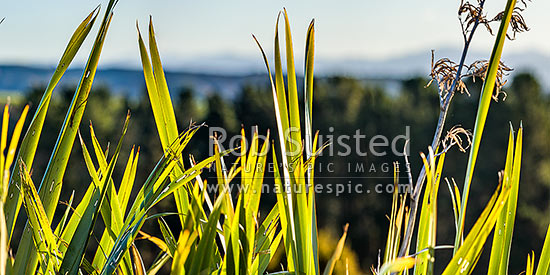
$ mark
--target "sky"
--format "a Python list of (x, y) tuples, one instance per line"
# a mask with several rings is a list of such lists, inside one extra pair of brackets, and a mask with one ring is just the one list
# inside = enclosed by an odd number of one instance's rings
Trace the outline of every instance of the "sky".
[[(153, 18), (161, 55), (168, 63), (202, 57), (231, 56), (259, 57), (258, 50), (250, 35), (255, 34), (268, 52), (272, 52), (272, 45), (276, 15), (285, 6), (291, 19), (296, 57), (303, 56), (305, 34), (310, 20), (315, 17), (316, 39), (316, 59), (362, 59), (381, 60), (433, 49), (462, 47), (462, 37), (457, 18), (458, 0), (397, 0), (285, 1), (221, 0), (199, 1), (175, 0), (119, 0), (100, 62), (104, 64), (139, 64), (136, 28), (137, 19), (142, 31), (146, 30), (150, 14)], [(81, 1), (69, 0), (22, 0), (0, 2), (0, 18), (6, 17), (0, 28), (0, 64), (56, 64), (75, 28), (99, 2), (105, 7), (108, 0)], [(531, 31), (518, 36), (518, 40), (506, 42), (505, 51), (517, 53), (534, 51), (550, 56), (550, 23), (548, 16), (550, 0), (533, 0), (523, 15)], [(481, 30), (477, 34), (472, 48), (490, 53), (494, 37)], [(487, 0), (486, 7), (490, 16), (505, 7), (505, 0)], [(76, 60), (81, 63), (86, 59), (93, 37), (92, 32)]]

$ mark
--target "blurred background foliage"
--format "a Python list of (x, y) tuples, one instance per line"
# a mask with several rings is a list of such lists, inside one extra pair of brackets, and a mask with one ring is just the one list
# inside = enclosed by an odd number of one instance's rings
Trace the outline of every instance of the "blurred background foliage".
[[(480, 153), (482, 161), (478, 162), (470, 199), (466, 228), (470, 228), (498, 182), (497, 172), (504, 168), (506, 141), (509, 120), (516, 126), (522, 118), (524, 127), (524, 149), (518, 209), (515, 231), (523, 233), (514, 235), (510, 272), (518, 274), (524, 267), (524, 258), (531, 250), (540, 251), (546, 228), (550, 220), (550, 117), (550, 94), (543, 91), (539, 82), (532, 74), (515, 72), (505, 88), (506, 100), (499, 100), (490, 110)], [(428, 79), (420, 77), (403, 80), (394, 92), (365, 80), (339, 76), (315, 78), (313, 129), (319, 130), (322, 135), (354, 135), (358, 129), (367, 137), (361, 145), (363, 153), (367, 151), (369, 139), (377, 134), (392, 138), (405, 133), (405, 126), (410, 126), (410, 159), (414, 179), (421, 167), (420, 151), (426, 151), (436, 125), (439, 105), (436, 89), (426, 86)], [(318, 209), (320, 256), (321, 261), (327, 260), (341, 233), (344, 224), (349, 223), (348, 239), (342, 259), (336, 266), (335, 274), (341, 274), (347, 257), (351, 274), (365, 273), (377, 263), (380, 251), (385, 245), (388, 220), (386, 215), (391, 207), (392, 193), (372, 194), (318, 194)], [(257, 124), (261, 133), (276, 130), (271, 92), (266, 79), (265, 85), (256, 84), (245, 85), (236, 97), (229, 99), (215, 91), (199, 96), (192, 86), (172, 87), (177, 121), (186, 125), (179, 125), (179, 129), (185, 128), (190, 121), (205, 122), (208, 126), (224, 127), (230, 136), (238, 133), (243, 126), (248, 133)], [(127, 110), (131, 110), (132, 116), (121, 157), (126, 158), (133, 143), (140, 146), (141, 154), (138, 167), (137, 184), (141, 184), (161, 156), (160, 145), (145, 89), (138, 100), (115, 95), (105, 86), (94, 86), (89, 98), (81, 129), (84, 137), (89, 137), (89, 128), (85, 124), (91, 121), (102, 145), (116, 141)], [(316, 161), (316, 183), (324, 185), (339, 183), (362, 184), (363, 190), (372, 189), (378, 184), (392, 184), (391, 162), (398, 161), (401, 165), (401, 183), (407, 183), (403, 159), (390, 153), (381, 157), (367, 156), (363, 157), (353, 154), (345, 157), (325, 154)], [(41, 175), (46, 166), (75, 87), (65, 86), (55, 90), (32, 173)], [(481, 82), (470, 83), (471, 97), (465, 94), (454, 97), (445, 131), (454, 125), (461, 125), (467, 129), (473, 129)], [(438, 244), (452, 244), (455, 236), (451, 202), (447, 188), (441, 188), (439, 209)], [(66, 173), (61, 201), (68, 200), (73, 189), (77, 202), (90, 182), (88, 174), (78, 173)], [(462, 183), (468, 156), (454, 149), (448, 155), (443, 177), (454, 177), (457, 183)], [(23, 95), (12, 99), (12, 112), (18, 115), (25, 103), (31, 103), (32, 114), (45, 88), (37, 86)], [(202, 160), (209, 150), (209, 131), (202, 128), (192, 140), (187, 152)], [(79, 146), (75, 146), (67, 170), (86, 171)], [(158, 248), (143, 240), (141, 244), (151, 248), (141, 250), (146, 263), (150, 263), (158, 253)], [(275, 194), (265, 194), (262, 207), (271, 207), (276, 201)], [(144, 231), (150, 234), (160, 235), (157, 223), (145, 224)], [(436, 257), (446, 258), (436, 262), (442, 265), (450, 259), (451, 251), (437, 251)], [(157, 207), (157, 211), (170, 210), (173, 204), (172, 200), (164, 200)], [(121, 178), (123, 166), (118, 166), (114, 176), (116, 182)], [(178, 229), (179, 221), (166, 217), (171, 226)], [(356, 163), (363, 163), (365, 171), (353, 171)], [(14, 240), (19, 238), (22, 227), (14, 232)], [(441, 273), (443, 266), (436, 266), (436, 272)], [(273, 184), (267, 173), (266, 184)], [(354, 139), (347, 142), (353, 149)], [(334, 171), (326, 171), (329, 163)], [(489, 263), (485, 258), (480, 264)], [(0, 101), (8, 100), (4, 95)]]

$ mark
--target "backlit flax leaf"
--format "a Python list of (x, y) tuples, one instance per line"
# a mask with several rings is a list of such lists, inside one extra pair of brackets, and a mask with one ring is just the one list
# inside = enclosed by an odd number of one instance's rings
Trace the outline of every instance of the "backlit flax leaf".
[[(206, 159), (184, 172), (183, 176), (173, 181), (168, 181), (169, 176), (179, 160), (183, 149), (193, 135), (199, 127), (192, 127), (178, 137), (178, 139), (172, 144), (168, 153), (162, 157), (151, 173), (136, 197), (123, 226), (123, 229), (117, 238), (102, 270), (100, 274), (113, 274), (121, 260), (123, 255), (126, 254), (129, 248), (148, 216), (148, 211), (158, 202), (192, 180), (200, 174), (201, 170), (215, 161), (215, 157), (213, 156)], [(230, 152), (226, 151), (220, 155), (224, 155)]]
[[(113, 14), (113, 9), (117, 1), (111, 0), (108, 5), (105, 15), (93, 46), (79, 84), (69, 108), (47, 167), (38, 192), (49, 220), (52, 218), (58, 203), (64, 175), (70, 155), (83, 114), (95, 75), (99, 61), (100, 56), (106, 36)], [(36, 267), (38, 255), (32, 244), (30, 232), (28, 230), (24, 230), (16, 256), (14, 271), (17, 274), (33, 274)]]
[(344, 247), (348, 229), (348, 223), (344, 228), (344, 232), (342, 236), (338, 242), (336, 247), (323, 273), (323, 275), (331, 275), (334, 269), (336, 263), (340, 258), (342, 254)]
[(295, 157), (301, 153), (302, 141), (301, 134), (300, 117), (298, 95), (296, 80), (296, 75), (294, 61), (293, 46), (290, 25), (286, 8), (283, 12), (285, 23), (285, 36), (287, 68), (288, 101), (290, 124), (290, 132), (291, 142), (289, 152), (291, 157)]
[[(112, 178), (108, 178), (105, 202), (101, 206), (101, 213), (105, 227), (99, 243), (99, 249), (97, 250), (92, 262), (92, 266), (97, 269), (101, 269), (106, 260), (105, 255), (109, 253), (118, 233), (122, 230), (123, 218), (123, 214), (126, 208), (126, 205), (122, 206), (119, 201)], [(90, 131), (92, 143), (99, 167), (99, 171), (95, 172), (98, 174), (107, 175), (108, 166), (107, 159), (95, 134), (94, 129), (90, 123)], [(130, 257), (125, 257), (125, 268), (126, 273), (131, 272), (131, 267)], [(130, 160), (126, 167), (124, 177), (126, 177), (130, 169), (131, 163)], [(133, 153), (133, 149), (130, 157), (132, 158)], [(121, 182), (121, 189), (124, 185)], [(102, 186), (98, 188), (103, 188)]]
[(547, 231), (540, 258), (536, 271), (535, 275), (547, 275), (550, 270), (550, 225), (547, 230)]
[[(508, 226), (507, 218), (511, 201), (513, 200), (513, 194), (511, 194), (509, 200), (505, 204), (504, 208), (499, 217), (495, 226), (495, 231), (492, 244), (488, 272), (490, 274), (501, 274), (499, 271), (501, 266), (500, 262), (503, 261), (507, 264), (508, 260), (508, 253), (505, 253), (504, 246), (506, 235), (505, 231), (513, 229), (513, 222), (512, 226)], [(512, 167), (514, 155), (514, 131), (510, 125), (510, 131), (504, 172), (503, 177), (503, 184), (510, 187), (512, 174)], [(514, 207), (514, 214), (515, 212), (515, 205)]]
[(86, 209), (78, 224), (74, 235), (70, 242), (60, 268), (61, 274), (67, 274), (74, 275), (78, 274), (79, 267), (84, 255), (84, 253), (92, 233), (93, 228), (103, 205), (108, 192), (109, 181), (113, 172), (122, 146), (122, 142), (127, 130), (129, 121), (129, 114), (127, 115), (123, 130), (115, 151), (104, 174), (99, 178), (91, 162), (91, 158), (82, 139), (80, 139), (87, 166), (93, 182), (96, 186), (90, 203)]
[(500, 183), (498, 187), (494, 193), (489, 202), (470, 231), (465, 239), (463, 244), (458, 250), (449, 263), (442, 274), (444, 275), (465, 274), (471, 274), (481, 254), (484, 245), (487, 238), (492, 231), (497, 220), (510, 193), (510, 188), (507, 188)]
[(398, 258), (390, 262), (383, 264), (381, 268), (380, 269), (378, 274), (382, 275), (386, 275), (391, 273), (400, 272), (409, 269), (414, 266), (416, 261), (414, 258), (410, 257), (401, 257), (403, 258)]
[(171, 274), (176, 275), (181, 275), (186, 274), (184, 268), (185, 263), (191, 250), (191, 247), (194, 243), (197, 237), (196, 231), (191, 232), (185, 229), (180, 235), (177, 244), (177, 249), (174, 258), (172, 262)]
[(508, 27), (516, 4), (516, 0), (508, 0), (497, 36), (493, 48), (481, 94), (474, 128), (472, 144), (471, 146), (462, 195), (462, 201), (459, 219), (459, 227), (455, 239), (455, 254), (461, 244), (464, 228), (464, 224), (467, 204), (469, 195), (470, 186), (472, 179), (483, 132), (488, 112), (495, 86), (496, 79)]
[(131, 251), (132, 259), (134, 264), (135, 270), (135, 275), (145, 275), (147, 274), (145, 268), (142, 258), (135, 244), (134, 243), (131, 247)]
[[(278, 206), (280, 210), (281, 222), (287, 262), (287, 269), (298, 274), (309, 274), (318, 273), (316, 219), (314, 193), (309, 191), (306, 187), (308, 183), (312, 183), (312, 176), (309, 172), (310, 165), (304, 163), (301, 121), (300, 116), (292, 40), (289, 21), (287, 13), (284, 9), (283, 14), (285, 22), (285, 41), (287, 72), (287, 84), (286, 92), (281, 61), (281, 53), (279, 47), (278, 24), (280, 13), (278, 18), (275, 33), (275, 81), (272, 77), (266, 55), (256, 39), (265, 62), (271, 84), (277, 123), (278, 138), (281, 152), (282, 172), (275, 177), (276, 184), (280, 179), (281, 195), (278, 194)], [(312, 96), (314, 29), (311, 23), (308, 31), (306, 51), (305, 85), (304, 90), (306, 102), (306, 116), (311, 117), (311, 99), (307, 94)], [(313, 150), (312, 138), (311, 119), (305, 118), (308, 122), (306, 133), (307, 139), (306, 158), (307, 162)]]
[(22, 189), (24, 205), (27, 213), (35, 247), (39, 253), (40, 263), (40, 269), (43, 274), (55, 272), (59, 270), (60, 261), (58, 257), (60, 257), (57, 247), (57, 242), (53, 233), (49, 225), (49, 222), (37, 192), (24, 163), (20, 162), (20, 171), (22, 174)]
[(509, 260), (510, 256), (513, 232), (518, 201), (519, 187), (521, 165), (522, 153), (522, 141), (523, 129), (521, 124), (517, 134), (512, 171), (511, 182), (511, 192), (507, 203), (507, 207), (503, 211), (506, 215), (506, 227), (502, 258), (500, 265), (500, 271), (503, 272), (508, 273)]
[(0, 191), (2, 201), (6, 200), (8, 188), (8, 183), (10, 176), (10, 170), (12, 163), (14, 159), (19, 140), (26, 117), (29, 109), (29, 105), (26, 105), (23, 109), (21, 114), (19, 118), (13, 131), (6, 155), (4, 157), (4, 151), (6, 147), (7, 139), (7, 127), (9, 123), (7, 123), (7, 118), (9, 118), (9, 110), (5, 108), (4, 115), (4, 119), (2, 127), (2, 145), (0, 149), (0, 154), (2, 158), (0, 166), (1, 172), (1, 177), (2, 187)]
[[(54, 72), (39, 104), (28, 129), (21, 143), (21, 148), (17, 156), (17, 161), (22, 161), (27, 164), (29, 168), (32, 167), (36, 151), (53, 90), (56, 86), (72, 61), (92, 27), (98, 14), (99, 6), (89, 14), (77, 28), (70, 39), (68, 44)], [(10, 195), (7, 199), (5, 209), (7, 229), (9, 234), (8, 239), (8, 244), (11, 238), (16, 218), (18, 215), (22, 201), (16, 188), (21, 184), (21, 179), (19, 173), (13, 173), (10, 182), (8, 192)]]
[(176, 240), (175, 239), (168, 225), (165, 220), (161, 217), (158, 220), (158, 221), (161, 231), (163, 237), (171, 255), (173, 256), (174, 255), (177, 248)]
[[(145, 45), (138, 28), (138, 42), (147, 90), (149, 97), (161, 143), (165, 152), (169, 149), (171, 144), (177, 139), (179, 133), (177, 127), (176, 119), (167, 83), (165, 77), (156, 41), (152, 19), (150, 17), (149, 28), (149, 48), (151, 59), (149, 59), (149, 55), (146, 49)], [(180, 213), (186, 213), (189, 203), (188, 196), (183, 188), (175, 191), (174, 194), (177, 208)], [(183, 172), (183, 163), (180, 159), (180, 164), (174, 170), (171, 179), (173, 180), (182, 176)], [(184, 225), (184, 218), (180, 217), (181, 224)]]

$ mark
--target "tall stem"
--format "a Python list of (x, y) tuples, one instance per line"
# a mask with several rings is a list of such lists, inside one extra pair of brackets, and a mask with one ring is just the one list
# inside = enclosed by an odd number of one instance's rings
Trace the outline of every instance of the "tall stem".
[[(480, 22), (478, 16), (468, 37), (465, 41), (460, 62), (454, 79), (450, 89), (440, 106), (440, 112), (437, 125), (432, 142), (431, 147), (435, 149), (439, 146), (440, 141), (450, 104), (456, 90), (456, 88), (463, 74), (461, 74), (469, 48), (475, 32)], [(419, 199), (426, 175), (425, 167), (423, 166), (417, 179), (416, 186), (411, 194), (411, 203), (408, 221), (404, 238), (399, 251), (398, 257), (402, 257), (408, 254), (413, 231), (414, 231), (415, 222)], [(480, 2), (480, 10), (483, 10), (484, 0)]]

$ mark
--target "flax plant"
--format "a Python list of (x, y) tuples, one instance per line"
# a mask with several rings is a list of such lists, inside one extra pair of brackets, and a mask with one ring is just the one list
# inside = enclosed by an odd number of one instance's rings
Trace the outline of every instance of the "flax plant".
[[(312, 20), (307, 32), (305, 54), (304, 87), (305, 124), (302, 128), (299, 108), (291, 30), (287, 11), (283, 10), (286, 57), (287, 78), (286, 89), (283, 74), (279, 41), (278, 23), (281, 13), (278, 17), (275, 30), (275, 43), (274, 47), (275, 59), (275, 77), (273, 78), (267, 58), (262, 48), (257, 40), (268, 72), (272, 90), (277, 127), (280, 158), (273, 152), (273, 160), (276, 167), (280, 167), (276, 164), (281, 160), (282, 168), (275, 171), (275, 183), (282, 192), (277, 196), (281, 221), (288, 271), (298, 274), (319, 274), (317, 225), (313, 169), (315, 159), (319, 151), (317, 143), (317, 135), (312, 135), (313, 62), (314, 50), (314, 21)], [(331, 274), (334, 261), (340, 258), (346, 234), (344, 233), (342, 244), (337, 247), (329, 264), (325, 269), (324, 274)], [(303, 130), (305, 134), (305, 145), (302, 139)]]

